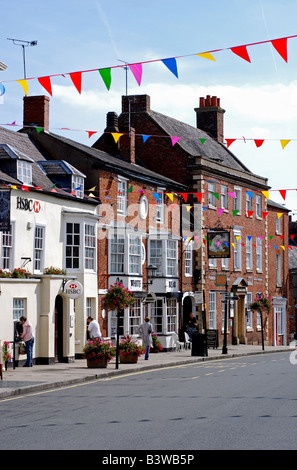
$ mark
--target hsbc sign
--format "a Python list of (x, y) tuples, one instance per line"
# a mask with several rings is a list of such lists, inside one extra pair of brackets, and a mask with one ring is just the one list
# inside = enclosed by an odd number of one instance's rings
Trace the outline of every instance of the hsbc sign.
[(16, 209), (27, 211), (31, 211), (30, 212), (34, 211), (35, 213), (39, 213), (41, 209), (41, 205), (39, 201), (34, 201), (31, 199), (29, 199), (21, 197), (17, 197), (17, 202)]
[(67, 297), (71, 299), (75, 299), (80, 297), (81, 296), (83, 292), (83, 288), (82, 284), (78, 281), (74, 280), (70, 280), (65, 284), (64, 288), (64, 292)]

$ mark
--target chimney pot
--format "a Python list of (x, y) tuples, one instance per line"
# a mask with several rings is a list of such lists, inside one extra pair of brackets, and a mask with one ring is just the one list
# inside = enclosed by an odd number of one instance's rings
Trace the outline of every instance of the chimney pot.
[(197, 128), (201, 129), (212, 137), (219, 142), (222, 143), (224, 142), (223, 124), (223, 115), (226, 111), (220, 107), (220, 98), (213, 96), (207, 95), (206, 98), (200, 97), (200, 108), (195, 108)]

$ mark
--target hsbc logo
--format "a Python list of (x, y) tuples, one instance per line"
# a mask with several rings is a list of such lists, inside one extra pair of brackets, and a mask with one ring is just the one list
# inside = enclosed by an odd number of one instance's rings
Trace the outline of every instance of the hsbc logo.
[(69, 288), (72, 289), (76, 289), (78, 287), (77, 284), (69, 284)]
[(70, 280), (65, 284), (64, 288), (64, 292), (67, 297), (71, 299), (75, 299), (80, 297), (82, 295), (83, 291), (83, 285), (78, 281)]
[(39, 213), (41, 209), (41, 205), (39, 201), (34, 201), (31, 199), (29, 199), (21, 197), (17, 197), (17, 203), (16, 208), (20, 210), (28, 211), (32, 212), (33, 210), (35, 213)]

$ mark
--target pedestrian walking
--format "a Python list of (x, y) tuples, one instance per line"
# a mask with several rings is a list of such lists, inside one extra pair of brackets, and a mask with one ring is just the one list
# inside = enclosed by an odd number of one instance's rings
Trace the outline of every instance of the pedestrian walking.
[(99, 324), (95, 319), (90, 316), (87, 319), (87, 328), (91, 340), (96, 339), (100, 339), (101, 341), (101, 332)]
[(27, 319), (26, 317), (22, 316), (21, 316), (19, 320), (22, 323), (23, 331), (20, 335), (20, 336), (23, 340), (25, 342), (27, 358), (24, 367), (32, 367), (33, 365), (33, 349), (34, 339), (32, 325)]
[(153, 328), (149, 318), (147, 316), (144, 323), (140, 325), (138, 329), (138, 333), (142, 336), (143, 344), (145, 348), (145, 360), (149, 360), (149, 352), (151, 346), (152, 348), (153, 341), (152, 343), (152, 338), (151, 334), (153, 333)]

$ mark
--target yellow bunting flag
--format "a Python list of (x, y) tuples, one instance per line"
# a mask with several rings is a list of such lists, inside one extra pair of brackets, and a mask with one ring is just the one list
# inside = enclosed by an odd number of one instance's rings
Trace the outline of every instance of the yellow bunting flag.
[(22, 87), (24, 91), (26, 96), (28, 96), (28, 84), (27, 80), (23, 79), (24, 80), (17, 80), (17, 81)]
[(279, 219), (283, 214), (284, 213), (277, 213), (277, 218)]
[(172, 203), (173, 201), (173, 194), (171, 193), (166, 193), (166, 195), (171, 201)]
[(188, 244), (191, 240), (191, 237), (187, 237)]
[(96, 186), (93, 187), (88, 190), (88, 191), (93, 192), (91, 191), (95, 191), (96, 187)]
[(115, 143), (117, 143), (119, 139), (123, 134), (124, 133), (111, 133), (115, 141)]
[(193, 206), (187, 206), (187, 211), (188, 213)]
[(204, 58), (214, 61), (215, 61), (215, 59), (210, 52), (207, 52), (203, 53), (199, 53), (195, 55), (202, 57), (203, 58)]
[(231, 244), (233, 247), (234, 249), (235, 247), (235, 243), (231, 243)]
[(269, 198), (269, 191), (262, 191), (262, 193), (268, 200)]
[(90, 197), (95, 198), (95, 196), (91, 193), (87, 196)]
[(9, 186), (11, 187), (11, 189), (19, 190), (18, 189), (18, 187), (14, 185)]
[(283, 246), (280, 247), (285, 251), (285, 247)]
[(286, 146), (290, 141), (291, 140), (280, 140), (280, 142), (283, 150), (285, 148)]
[(240, 238), (240, 237), (241, 236), (237, 236), (235, 237), (238, 242)]

